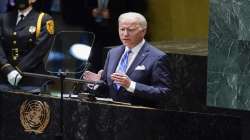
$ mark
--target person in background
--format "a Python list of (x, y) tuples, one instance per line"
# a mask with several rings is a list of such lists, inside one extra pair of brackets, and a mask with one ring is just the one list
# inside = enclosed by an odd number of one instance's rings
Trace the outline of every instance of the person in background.
[(15, 5), (15, 0), (0, 0), (0, 13), (4, 13), (12, 9)]
[(114, 46), (120, 44), (120, 41), (117, 32), (115, 32), (117, 28), (117, 19), (120, 14), (126, 11), (126, 9), (125, 0), (115, 1), (117, 0), (88, 0), (87, 9), (87, 15), (90, 15), (88, 20), (86, 22), (85, 26), (87, 31), (93, 32), (95, 35), (95, 42), (94, 42), (89, 60), (92, 65), (90, 66), (90, 70), (96, 72), (103, 67), (103, 62), (104, 64), (103, 58), (105, 49), (103, 48), (110, 46)]
[[(121, 13), (130, 11), (134, 11), (142, 13), (146, 13), (147, 4), (147, 0), (74, 0), (74, 2), (67, 0), (60, 0), (61, 10), (61, 14), (64, 22), (72, 27), (76, 27), (72, 30), (78, 29), (76, 30), (82, 30), (95, 33), (95, 40), (92, 48), (91, 55), (89, 61), (91, 64), (89, 68), (91, 71), (98, 72), (99, 69), (103, 68), (104, 63), (104, 59), (107, 51), (110, 47), (118, 45), (121, 43), (119, 39), (118, 32), (116, 32), (118, 26), (117, 19)], [(76, 28), (80, 26), (80, 29)]]
[(12, 88), (17, 88), (20, 86), (33, 85), (40, 86), (43, 81), (35, 78), (25, 77), (21, 75), (20, 71), (24, 72), (39, 73), (45, 73), (45, 69), (44, 65), (43, 60), (50, 48), (51, 43), (54, 33), (54, 22), (50, 15), (42, 12), (38, 12), (34, 10), (33, 5), (37, 0), (16, 0), (15, 2), (16, 6), (15, 10), (9, 12), (1, 15), (0, 20), (0, 83), (6, 85)]
[(142, 13), (146, 13), (146, 0), (118, 0), (120, 1), (114, 0), (86, 0), (87, 13), (84, 17), (83, 19), (85, 23), (85, 28), (86, 30), (94, 33), (96, 38), (94, 44), (92, 48), (92, 53), (89, 60), (92, 65), (91, 64), (90, 70), (97, 72), (98, 70), (102, 68), (104, 64), (104, 60), (107, 49), (107, 48), (121, 44), (117, 30), (118, 25), (117, 18), (118, 18), (120, 14), (130, 11), (134, 11)]
[(1, 0), (0, 3), (0, 13), (3, 13), (7, 11), (8, 4), (8, 0)]
[(119, 36), (121, 41), (123, 45), (113, 48), (109, 51), (106, 60), (104, 67), (104, 70), (100, 70), (97, 74), (87, 70), (84, 74), (84, 79), (94, 81), (103, 80), (105, 84), (103, 86), (95, 87), (95, 89), (101, 89), (99, 94), (109, 93), (105, 96), (111, 98), (116, 101), (123, 102), (127, 102), (132, 104), (139, 105), (154, 107), (159, 107), (160, 103), (163, 99), (169, 95), (171, 95), (172, 86), (171, 74), (168, 63), (168, 58), (167, 54), (154, 47), (144, 39), (147, 29), (147, 22), (144, 16), (138, 13), (134, 12), (129, 12), (120, 15), (118, 19), (119, 29)]

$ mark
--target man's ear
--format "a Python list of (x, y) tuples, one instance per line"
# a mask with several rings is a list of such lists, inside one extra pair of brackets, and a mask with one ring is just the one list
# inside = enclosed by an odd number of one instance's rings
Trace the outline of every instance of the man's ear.
[(147, 28), (143, 28), (142, 31), (144, 35), (146, 34), (147, 30)]

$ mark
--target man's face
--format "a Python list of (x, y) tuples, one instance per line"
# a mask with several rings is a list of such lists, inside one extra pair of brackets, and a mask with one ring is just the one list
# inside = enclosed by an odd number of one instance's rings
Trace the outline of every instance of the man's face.
[(37, 0), (16, 0), (16, 4), (18, 9), (22, 10), (28, 8), (26, 7), (32, 6), (30, 5), (36, 1)]
[(123, 19), (123, 20), (119, 22), (119, 35), (121, 42), (122, 40), (123, 45), (128, 46), (126, 47), (132, 48), (136, 46), (137, 44), (141, 42), (145, 35), (146, 29), (143, 29), (138, 23), (135, 19)]

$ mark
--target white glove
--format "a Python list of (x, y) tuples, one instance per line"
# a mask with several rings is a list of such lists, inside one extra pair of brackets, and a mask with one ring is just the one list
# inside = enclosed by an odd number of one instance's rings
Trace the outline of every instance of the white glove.
[(22, 77), (19, 73), (18, 71), (14, 70), (12, 71), (7, 74), (8, 82), (13, 86), (17, 86)]

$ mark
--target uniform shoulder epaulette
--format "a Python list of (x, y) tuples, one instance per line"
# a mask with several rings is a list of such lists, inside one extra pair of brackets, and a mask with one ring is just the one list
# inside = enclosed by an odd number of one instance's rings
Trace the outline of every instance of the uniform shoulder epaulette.
[(39, 37), (41, 31), (42, 19), (45, 13), (41, 12), (43, 13), (40, 13), (37, 21), (36, 30), (36, 38), (40, 38)]

